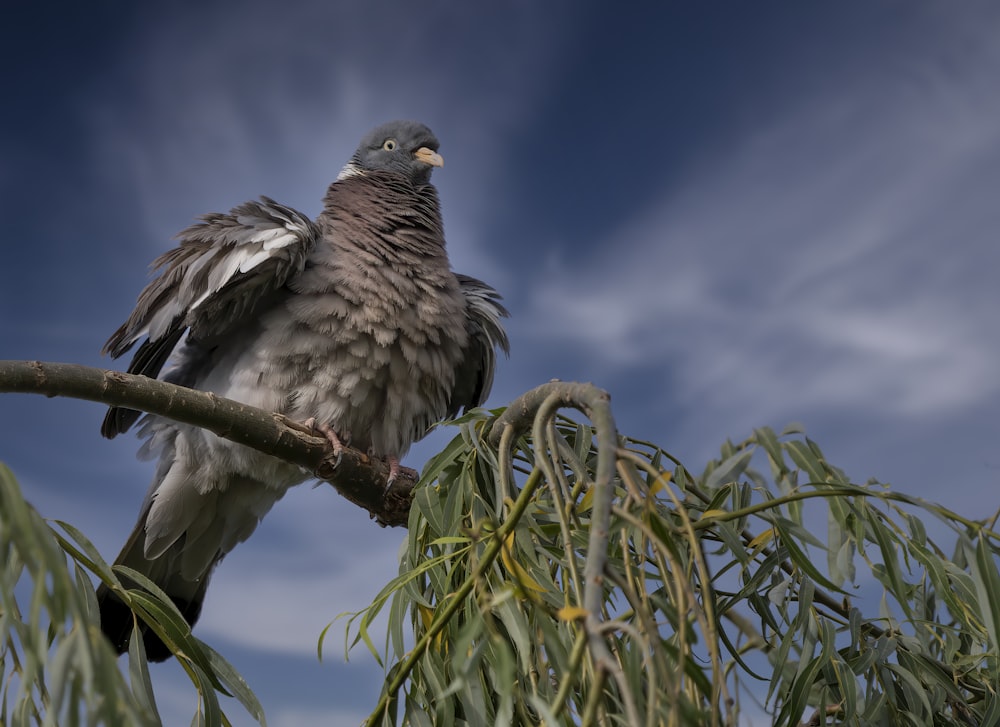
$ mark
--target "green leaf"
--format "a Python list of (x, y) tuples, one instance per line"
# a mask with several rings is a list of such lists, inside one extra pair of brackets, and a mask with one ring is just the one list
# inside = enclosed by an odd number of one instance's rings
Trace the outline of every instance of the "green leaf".
[(913, 614), (909, 599), (909, 585), (905, 580), (899, 563), (896, 540), (892, 532), (883, 524), (879, 518), (872, 518), (869, 522), (875, 539), (881, 551), (882, 561), (886, 576), (883, 582), (891, 592), (903, 609), (908, 618), (912, 618)]
[(218, 679), (225, 687), (228, 693), (236, 698), (243, 705), (246, 710), (262, 727), (266, 727), (265, 715), (262, 706), (244, 678), (235, 668), (216, 651), (203, 642), (198, 642), (202, 649), (207, 655), (211, 670)]
[(979, 602), (984, 608), (983, 613), (984, 621), (993, 649), (1000, 647), (1000, 576), (998, 572), (995, 558), (986, 538), (981, 533), (977, 541), (974, 556), (969, 558)]
[(737, 481), (744, 473), (753, 455), (753, 450), (746, 450), (735, 453), (709, 471), (704, 478), (703, 486), (708, 492), (712, 492), (722, 485), (731, 482)]
[(129, 639), (128, 660), (128, 668), (132, 692), (135, 696), (138, 703), (142, 705), (152, 713), (157, 713), (155, 697), (140, 629), (133, 629)]

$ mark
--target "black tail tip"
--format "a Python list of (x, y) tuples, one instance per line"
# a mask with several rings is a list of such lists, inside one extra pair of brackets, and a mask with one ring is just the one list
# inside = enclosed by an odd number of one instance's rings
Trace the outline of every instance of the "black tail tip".
[(105, 438), (112, 439), (118, 435), (127, 432), (130, 427), (138, 420), (142, 412), (135, 410), (119, 407), (111, 407), (107, 412), (101, 426), (101, 433)]
[[(103, 585), (98, 590), (98, 598), (102, 631), (111, 643), (117, 654), (121, 655), (128, 651), (130, 638), (137, 618), (126, 604)], [(174, 655), (164, 642), (150, 629), (144, 625), (140, 625), (147, 658), (151, 662), (162, 662)], [(201, 600), (190, 602), (174, 598), (174, 602), (188, 623), (193, 625), (200, 614), (202, 604)]]

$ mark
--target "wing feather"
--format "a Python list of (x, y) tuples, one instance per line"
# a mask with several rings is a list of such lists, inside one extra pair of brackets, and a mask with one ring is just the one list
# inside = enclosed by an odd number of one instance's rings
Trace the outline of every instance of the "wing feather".
[[(153, 261), (153, 270), (159, 273), (141, 293), (134, 310), (127, 320), (108, 340), (102, 352), (119, 358), (144, 338), (128, 369), (129, 373), (157, 377), (186, 331), (190, 338), (206, 342), (232, 331), (257, 314), (271, 292), (276, 291), (303, 268), (307, 254), (320, 235), (315, 223), (300, 213), (266, 197), (234, 207), (229, 213), (214, 213), (206, 215), (178, 235), (180, 244)], [(101, 433), (110, 438), (126, 431), (140, 414), (128, 409), (111, 408), (105, 418)]]
[(461, 411), (481, 405), (487, 398), (492, 387), (498, 349), (509, 355), (509, 340), (500, 319), (509, 317), (509, 311), (500, 303), (501, 297), (497, 291), (487, 284), (475, 278), (458, 274), (459, 283), (466, 302), (466, 327), (469, 334), (469, 344), (464, 358), (456, 372), (455, 382), (450, 399), (448, 416), (456, 416)]

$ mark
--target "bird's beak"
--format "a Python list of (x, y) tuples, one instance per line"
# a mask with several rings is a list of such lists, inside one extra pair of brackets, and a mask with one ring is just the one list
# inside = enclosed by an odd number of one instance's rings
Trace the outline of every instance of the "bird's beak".
[(426, 147), (421, 147), (414, 152), (414, 157), (420, 161), (431, 166), (442, 167), (444, 166), (444, 162), (443, 157), (439, 154)]

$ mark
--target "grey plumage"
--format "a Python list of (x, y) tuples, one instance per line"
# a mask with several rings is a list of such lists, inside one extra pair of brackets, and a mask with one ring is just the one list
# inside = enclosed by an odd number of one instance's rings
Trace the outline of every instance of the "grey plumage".
[[(237, 206), (227, 214), (210, 214), (180, 234), (180, 244), (153, 263), (160, 275), (144, 289), (131, 316), (108, 341), (104, 350), (117, 358), (142, 340), (128, 371), (157, 377), (170, 358), (174, 363), (161, 378), (330, 427), (343, 441), (396, 461), (437, 421), (483, 402), (491, 389), (497, 349), (509, 350), (501, 319), (507, 315), (495, 290), (481, 281), (450, 271), (436, 191), (430, 184), (431, 167), (441, 165), (437, 141), (425, 125), (395, 121), (370, 132), (328, 191), (316, 222), (267, 198)], [(306, 479), (300, 469), (199, 429), (146, 415), (139, 432), (146, 440), (140, 453), (160, 459), (136, 527), (117, 561), (146, 574), (172, 597), (192, 625), (197, 618), (212, 569), (234, 546), (246, 539), (287, 488)], [(120, 652), (126, 648), (133, 620), (126, 607), (103, 586), (99, 593), (103, 628)], [(129, 429), (140, 413), (112, 407), (105, 418), (101, 432), (110, 438)], [(153, 634), (144, 635), (151, 660), (170, 655)]]

